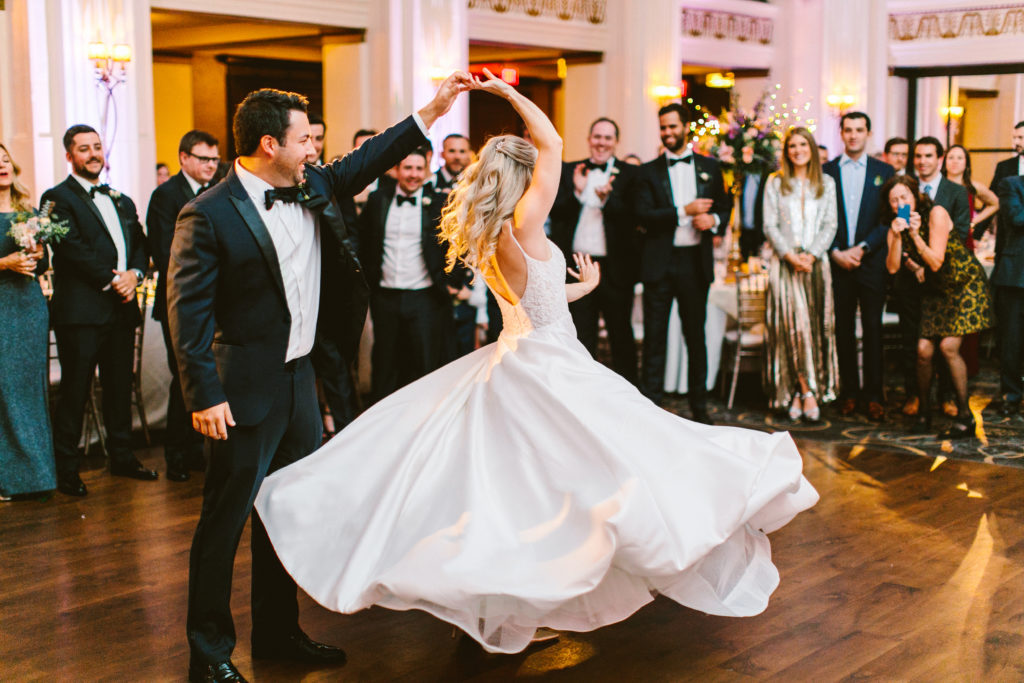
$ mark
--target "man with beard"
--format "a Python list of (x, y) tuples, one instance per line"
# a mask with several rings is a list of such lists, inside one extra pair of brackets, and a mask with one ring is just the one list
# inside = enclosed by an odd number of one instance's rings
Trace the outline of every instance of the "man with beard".
[(182, 208), (200, 193), (208, 189), (217, 170), (220, 158), (217, 139), (205, 131), (191, 130), (184, 135), (179, 144), (179, 162), (181, 170), (166, 183), (157, 187), (151, 196), (146, 221), (150, 252), (158, 274), (158, 281), (152, 313), (154, 319), (161, 323), (171, 375), (166, 423), (165, 444), (166, 475), (168, 480), (181, 482), (190, 479), (190, 470), (202, 472), (205, 468), (203, 453), (203, 437), (192, 428), (190, 415), (185, 411), (178, 370), (172, 347), (166, 312), (167, 268), (176, 219)]
[(142, 466), (131, 451), (131, 400), (133, 376), (135, 328), (142, 322), (135, 291), (148, 266), (145, 239), (133, 201), (99, 180), (105, 164), (103, 144), (96, 130), (86, 125), (75, 125), (68, 129), (62, 140), (73, 172), (65, 181), (43, 194), (41, 202), (53, 201), (53, 216), (68, 222), (69, 234), (54, 247), (54, 272), (51, 314), (61, 368), (60, 390), (54, 417), (54, 446), (59, 491), (72, 496), (87, 496), (87, 489), (79, 476), (80, 456), (78, 447), (86, 403), (98, 365), (102, 390), (103, 416), (112, 475), (144, 480), (156, 480), (157, 473)]
[(580, 161), (563, 163), (559, 187), (551, 212), (552, 237), (571, 264), (574, 253), (588, 254), (601, 268), (601, 282), (592, 294), (571, 303), (570, 308), (580, 341), (595, 358), (597, 354), (599, 318), (604, 318), (612, 354), (612, 364), (615, 371), (632, 383), (637, 384), (637, 354), (631, 319), (634, 295), (634, 285), (638, 278), (638, 239), (632, 204), (632, 185), (638, 170), (614, 157), (620, 133), (617, 124), (610, 119), (602, 117), (593, 122), (588, 135), (589, 157)]
[(451, 191), (460, 174), (471, 162), (472, 155), (468, 138), (458, 133), (449, 134), (443, 141), (441, 156), (444, 162), (441, 168), (437, 172), (434, 185), (435, 192), (442, 194), (445, 198)]
[[(245, 681), (231, 661), (235, 637), (230, 601), (235, 551), (265, 475), (307, 456), (321, 444), (321, 426), (310, 354), (318, 330), (334, 339), (343, 357), (351, 359), (365, 319), (367, 287), (352, 239), (352, 226), (346, 225), (337, 201), (350, 197), (426, 141), (426, 129), (450, 108), (458, 94), (469, 87), (470, 75), (458, 71), (443, 82), (433, 100), (418, 112), (372, 139), (341, 160), (320, 167), (305, 163), (313, 149), (305, 96), (266, 88), (249, 94), (237, 108), (232, 126), (238, 157), (224, 181), (186, 206), (177, 222), (169, 266), (168, 311), (185, 401), (195, 428), (210, 439), (210, 455), (200, 516), (190, 554), (187, 630), (190, 652), (190, 681)], [(281, 565), (258, 515), (252, 517), (252, 658), (281, 659), (320, 664), (345, 662), (343, 650), (312, 641), (299, 627), (296, 585)]]
[(660, 137), (666, 153), (641, 166), (636, 183), (635, 213), (642, 228), (640, 274), (644, 287), (643, 301), (644, 331), (641, 389), (653, 402), (660, 404), (663, 398), (668, 325), (673, 299), (677, 302), (687, 351), (688, 371), (688, 396), (693, 419), (706, 424), (712, 423), (706, 407), (707, 355), (704, 331), (708, 291), (714, 278), (713, 239), (727, 226), (732, 202), (726, 191), (719, 161), (694, 153), (687, 143), (687, 117), (681, 104), (673, 103), (659, 109)]

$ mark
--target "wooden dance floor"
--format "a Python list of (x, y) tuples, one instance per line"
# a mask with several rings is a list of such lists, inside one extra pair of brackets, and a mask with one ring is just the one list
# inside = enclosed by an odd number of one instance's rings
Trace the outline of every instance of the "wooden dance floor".
[[(570, 681), (722, 681), (760, 679), (833, 681), (841, 679), (1015, 681), (1024, 680), (1024, 469), (929, 458), (807, 441), (801, 443), (808, 477), (821, 493), (821, 502), (771, 538), (782, 583), (764, 614), (748, 619), (709, 617), (660, 598), (626, 621), (592, 633), (566, 634), (555, 644), (537, 645), (518, 655), (486, 655), (469, 638), (452, 639), (450, 627), (421, 612), (398, 613), (378, 608), (351, 616), (330, 613), (302, 598), (302, 624), (313, 637), (346, 648), (350, 660), (345, 668), (316, 670), (294, 665), (253, 663), (249, 657), (248, 538), (238, 554), (233, 605), (240, 640), (233, 660), (251, 681), (497, 681), (515, 679)], [(81, 500), (59, 495), (47, 502), (0, 503), (0, 676), (3, 680), (184, 681), (188, 658), (184, 627), (188, 548), (200, 505), (202, 475), (182, 484), (115, 479), (99, 469), (82, 473), (91, 495)], [(160, 449), (143, 452), (144, 462), (164, 472)]]

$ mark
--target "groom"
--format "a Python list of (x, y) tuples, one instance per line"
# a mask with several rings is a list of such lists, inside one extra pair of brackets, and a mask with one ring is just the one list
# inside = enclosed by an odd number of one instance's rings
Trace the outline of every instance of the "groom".
[[(432, 101), (419, 112), (373, 138), (341, 160), (321, 167), (304, 163), (313, 148), (305, 96), (266, 88), (249, 94), (235, 111), (233, 130), (238, 158), (224, 181), (185, 206), (178, 219), (169, 262), (168, 316), (185, 402), (195, 429), (210, 439), (211, 448), (201, 513), (191, 548), (187, 625), (190, 681), (245, 681), (230, 660), (236, 639), (229, 602), (234, 554), (264, 476), (311, 453), (320, 443), (321, 426), (309, 354), (317, 331), (334, 339), (345, 357), (352, 357), (366, 316), (367, 286), (338, 202), (354, 195), (427, 140), (426, 131), (438, 117), (447, 112), (470, 78), (457, 71), (443, 83)], [(252, 658), (285, 659), (317, 663), (344, 663), (343, 650), (313, 641), (299, 629), (295, 583), (281, 566), (258, 515), (252, 517)]]

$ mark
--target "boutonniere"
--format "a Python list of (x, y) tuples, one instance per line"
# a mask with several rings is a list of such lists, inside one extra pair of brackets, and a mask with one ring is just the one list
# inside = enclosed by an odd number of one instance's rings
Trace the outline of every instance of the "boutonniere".
[(702, 171), (699, 175), (701, 182), (708, 182), (709, 178), (710, 177), (708, 173)]
[(109, 194), (110, 198), (116, 201), (120, 199), (121, 195), (121, 193), (115, 189), (110, 189)]
[(432, 198), (428, 195), (424, 194), (422, 198), (422, 205), (426, 207), (426, 206), (430, 206), (432, 202)]
[(876, 175), (873, 182), (875, 187), (880, 187), (883, 183), (884, 182), (881, 176), (880, 175)]

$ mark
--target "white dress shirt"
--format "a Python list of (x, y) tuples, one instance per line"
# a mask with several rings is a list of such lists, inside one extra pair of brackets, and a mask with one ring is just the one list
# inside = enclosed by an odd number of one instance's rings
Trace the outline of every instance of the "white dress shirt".
[(919, 178), (920, 187), (922, 192), (928, 195), (930, 199), (934, 202), (938, 187), (941, 180), (941, 174), (937, 172), (930, 180), (924, 180), (923, 178)]
[(189, 186), (192, 191), (193, 195), (198, 195), (200, 189), (204, 186), (193, 178), (186, 172), (182, 170), (182, 174), (186, 180)]
[(319, 308), (319, 294), (321, 278), (321, 251), (319, 226), (312, 213), (298, 203), (275, 202), (270, 210), (266, 209), (265, 192), (274, 188), (270, 184), (248, 171), (236, 159), (235, 170), (244, 188), (257, 209), (274, 245), (280, 267), (291, 324), (285, 362), (308, 355), (313, 347)]
[(597, 196), (596, 189), (605, 186), (611, 178), (615, 167), (615, 161), (613, 157), (607, 163), (606, 169), (593, 168), (587, 175), (585, 189), (577, 197), (581, 205), (581, 209), (574, 235), (572, 250), (595, 257), (603, 257), (607, 255), (607, 249), (603, 215), (604, 201)]
[(1024, 155), (1020, 155), (1018, 158), (1018, 175), (1024, 175)]
[[(104, 224), (114, 244), (117, 254), (116, 270), (123, 273), (127, 268), (127, 249), (124, 235), (118, 212), (113, 200), (108, 194), (96, 193), (91, 199), (102, 216)], [(73, 173), (72, 176), (88, 193), (100, 184), (89, 181)], [(110, 279), (114, 278), (113, 272)]]
[[(678, 213), (678, 221), (673, 240), (673, 246), (680, 247), (686, 247), (698, 245), (701, 239), (700, 232), (693, 227), (692, 217), (685, 213), (685, 206), (697, 198), (696, 173), (692, 150), (688, 150), (681, 155), (674, 154), (666, 150), (665, 154), (668, 164), (670, 185), (672, 189), (674, 203)], [(689, 163), (670, 163), (674, 159), (685, 159), (690, 158)]]
[(380, 287), (391, 289), (416, 290), (430, 287), (432, 282), (425, 264), (422, 246), (422, 207), (423, 193), (421, 188), (411, 196), (415, 199), (414, 203), (404, 202), (400, 207), (397, 202), (397, 196), (406, 196), (398, 188), (388, 210), (385, 227)]

